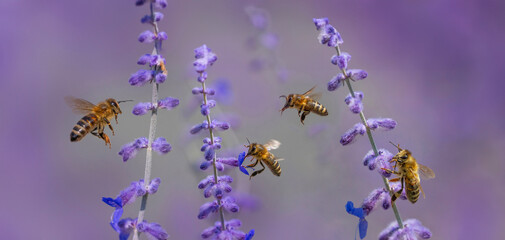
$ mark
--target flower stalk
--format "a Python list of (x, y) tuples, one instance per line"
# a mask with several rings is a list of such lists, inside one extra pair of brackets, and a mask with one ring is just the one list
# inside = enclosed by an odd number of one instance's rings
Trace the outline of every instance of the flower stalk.
[[(375, 156), (379, 156), (379, 152), (378, 151), (369, 126), (368, 126), (366, 117), (365, 116), (363, 111), (362, 109), (359, 113), (360, 118), (362, 122), (366, 128), (366, 132)], [(340, 69), (344, 75), (346, 84), (352, 97), (355, 98), (356, 96), (351, 84), (349, 75), (347, 73), (345, 68)], [(393, 201), (391, 205), (396, 219), (400, 228), (403, 228), (403, 225), (401, 217), (395, 203)], [(381, 175), (381, 177), (385, 186), (385, 188), (389, 193), (391, 197), (394, 193), (390, 188), (388, 179)], [(339, 57), (340, 55), (341, 57), (342, 53), (340, 49), (338, 44), (335, 48)]]

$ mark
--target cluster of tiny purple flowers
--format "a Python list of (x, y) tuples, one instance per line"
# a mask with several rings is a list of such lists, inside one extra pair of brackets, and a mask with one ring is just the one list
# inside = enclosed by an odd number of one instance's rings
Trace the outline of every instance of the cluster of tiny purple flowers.
[(286, 82), (288, 73), (285, 67), (281, 66), (280, 62), (278, 58), (276, 49), (279, 44), (279, 40), (278, 35), (269, 30), (271, 24), (270, 23), (269, 15), (267, 11), (263, 9), (252, 6), (248, 6), (244, 10), (248, 16), (250, 21), (254, 28), (254, 35), (248, 39), (248, 45), (254, 50), (258, 49), (265, 53), (257, 57), (253, 58), (250, 64), (252, 69), (259, 72), (267, 68), (269, 68), (276, 73), (277, 79), (281, 82)]
[[(162, 41), (167, 39), (167, 34), (158, 30), (157, 23), (163, 19), (163, 14), (159, 12), (154, 12), (153, 8), (165, 8), (167, 4), (166, 0), (137, 0), (135, 5), (140, 6), (146, 3), (150, 4), (151, 13), (146, 15), (141, 19), (141, 23), (149, 24), (154, 27), (154, 33), (148, 30), (140, 34), (138, 40), (143, 43), (149, 43), (154, 42), (154, 49), (153, 54), (146, 54), (140, 57), (137, 63), (140, 65), (148, 65), (150, 69), (142, 69), (131, 75), (129, 82), (131, 86), (142, 86), (148, 83), (155, 84), (153, 94), (153, 102), (142, 102), (137, 104), (133, 109), (132, 113), (135, 115), (144, 115), (151, 110), (151, 126), (156, 124), (156, 115), (158, 109), (165, 109), (169, 110), (176, 107), (179, 103), (178, 99), (168, 97), (158, 101), (157, 93), (158, 85), (166, 81), (167, 73), (165, 67), (165, 60), (159, 53)], [(103, 197), (102, 201), (115, 209), (112, 215), (110, 224), (114, 230), (118, 232), (120, 240), (127, 240), (133, 231), (134, 239), (138, 239), (138, 233), (145, 233), (151, 239), (163, 240), (169, 238), (167, 233), (158, 223), (149, 223), (143, 219), (143, 213), (147, 199), (147, 195), (156, 193), (161, 182), (160, 178), (155, 178), (148, 182), (150, 177), (150, 163), (151, 159), (149, 156), (146, 160), (146, 174), (145, 179), (141, 179), (136, 182), (132, 182), (130, 186), (125, 189), (115, 198)], [(154, 140), (155, 130), (149, 133), (149, 138), (143, 137), (139, 138), (132, 142), (124, 145), (119, 153), (124, 162), (135, 157), (137, 153), (140, 149), (147, 148), (150, 156), (151, 149), (156, 151), (160, 154), (165, 154), (171, 151), (171, 146), (164, 137), (160, 137)], [(138, 218), (122, 218), (124, 205), (133, 203), (137, 197), (142, 197), (142, 202), (141, 213)]]
[(203, 143), (201, 150), (204, 154), (204, 159), (199, 169), (205, 170), (212, 166), (213, 168), (213, 174), (206, 177), (198, 184), (198, 188), (203, 190), (203, 194), (205, 198), (214, 197), (215, 199), (205, 203), (199, 208), (198, 219), (205, 219), (213, 213), (219, 213), (219, 221), (216, 221), (214, 225), (204, 230), (201, 234), (202, 239), (225, 240), (250, 240), (254, 235), (254, 228), (246, 234), (238, 229), (241, 225), (241, 221), (236, 218), (225, 222), (224, 215), (224, 211), (234, 213), (239, 211), (239, 207), (232, 196), (226, 195), (232, 191), (230, 184), (233, 180), (232, 177), (226, 175), (218, 176), (218, 171), (223, 171), (226, 165), (232, 167), (238, 167), (239, 163), (237, 158), (223, 158), (217, 157), (216, 152), (221, 146), (222, 139), (214, 135), (216, 130), (226, 130), (231, 127), (228, 123), (210, 119), (210, 110), (216, 106), (216, 101), (207, 98), (215, 95), (216, 91), (206, 87), (205, 83), (207, 78), (207, 74), (206, 69), (214, 64), (217, 60), (217, 56), (206, 45), (202, 45), (194, 50), (196, 59), (193, 63), (194, 69), (199, 74), (197, 81), (201, 83), (201, 87), (195, 87), (191, 92), (196, 95), (203, 94), (203, 101), (200, 106), (201, 114), (207, 119), (200, 124), (193, 126), (190, 130), (190, 134), (196, 134), (204, 129), (209, 131), (209, 137), (203, 139)]
[[(362, 163), (371, 170), (377, 170), (382, 177), (385, 183), (385, 187), (373, 190), (357, 209), (351, 201), (347, 202), (346, 207), (346, 212), (359, 218), (357, 229), (362, 240), (365, 237), (367, 232), (368, 223), (365, 218), (380, 202), (384, 209), (388, 209), (392, 207), (398, 220), (393, 222), (380, 234), (379, 239), (388, 239), (392, 240), (407, 239), (417, 239), (418, 236), (423, 239), (427, 239), (431, 237), (431, 233), (427, 228), (423, 227), (419, 221), (415, 219), (410, 219), (401, 224), (402, 221), (397, 213), (396, 206), (391, 202), (390, 193), (395, 191), (399, 191), (400, 187), (399, 183), (389, 184), (387, 180), (392, 174), (384, 169), (391, 169), (390, 160), (394, 157), (391, 153), (385, 149), (377, 149), (373, 140), (371, 130), (391, 130), (396, 127), (397, 122), (390, 118), (372, 118), (367, 120), (362, 112), (364, 107), (362, 102), (364, 95), (362, 92), (354, 92), (351, 85), (351, 81), (359, 81), (367, 78), (368, 73), (361, 69), (348, 69), (349, 62), (351, 59), (351, 55), (345, 52), (341, 52), (339, 46), (344, 42), (340, 34), (329, 22), (327, 18), (322, 18), (318, 19), (312, 19), (319, 33), (317, 40), (322, 44), (336, 49), (337, 53), (331, 57), (331, 63), (337, 66), (341, 70), (328, 83), (327, 87), (329, 91), (335, 91), (341, 86), (347, 85), (349, 89), (349, 93), (344, 100), (352, 113), (359, 114), (362, 121), (354, 125), (341, 136), (340, 143), (343, 145), (347, 145), (355, 141), (357, 136), (367, 134), (371, 142), (372, 148), (365, 156)], [(406, 200), (405, 192), (401, 194), (400, 199)]]

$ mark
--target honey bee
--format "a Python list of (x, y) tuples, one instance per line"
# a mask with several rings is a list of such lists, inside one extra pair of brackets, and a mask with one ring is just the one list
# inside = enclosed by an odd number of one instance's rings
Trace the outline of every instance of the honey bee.
[(286, 100), (284, 107), (280, 110), (281, 114), (285, 110), (289, 108), (293, 108), (298, 109), (298, 114), (301, 118), (301, 123), (304, 124), (304, 120), (307, 115), (312, 112), (321, 116), (327, 116), (328, 112), (326, 108), (321, 104), (317, 100), (321, 97), (321, 93), (312, 93), (315, 87), (315, 86), (306, 92), (302, 94), (291, 94), (286, 97), (285, 95), (280, 96), (280, 98), (284, 97)]
[[(65, 100), (75, 113), (82, 114), (86, 114), (77, 123), (73, 128), (70, 134), (70, 141), (75, 142), (84, 138), (87, 133), (90, 133), (105, 141), (105, 145), (107, 145), (111, 148), (110, 138), (104, 133), (104, 128), (106, 123), (114, 136), (114, 131), (110, 121), (114, 116), (117, 125), (117, 116), (122, 113), (118, 103), (125, 101), (117, 101), (113, 98), (109, 98), (95, 105), (88, 101), (82, 99), (66, 96)], [(130, 101), (132, 100), (125, 100)]]
[[(401, 189), (393, 194), (391, 201), (394, 202), (401, 194), (403, 190), (405, 184), (407, 198), (412, 204), (418, 201), (420, 191), (425, 198), (424, 192), (420, 184), (420, 175), (425, 179), (430, 179), (435, 178), (435, 174), (432, 169), (417, 162), (409, 150), (403, 149), (398, 145), (396, 145), (391, 142), (389, 143), (393, 144), (399, 151), (389, 162), (396, 162), (392, 170), (382, 168), (386, 171), (400, 176), (394, 179), (390, 179), (390, 183), (391, 182), (401, 181)], [(399, 171), (395, 171), (397, 166), (399, 167)]]
[(277, 162), (283, 160), (283, 159), (276, 158), (273, 154), (268, 151), (276, 149), (282, 144), (279, 141), (271, 139), (267, 143), (263, 145), (256, 143), (251, 144), (248, 139), (249, 145), (245, 145), (245, 147), (249, 148), (248, 152), (245, 157), (246, 158), (250, 156), (252, 157), (251, 161), (256, 160), (256, 162), (246, 166), (250, 168), (255, 167), (259, 162), (263, 168), (255, 171), (251, 174), (250, 179), (255, 176), (261, 173), (265, 168), (264, 164), (266, 164), (275, 176), (281, 176), (281, 171), (280, 164)]

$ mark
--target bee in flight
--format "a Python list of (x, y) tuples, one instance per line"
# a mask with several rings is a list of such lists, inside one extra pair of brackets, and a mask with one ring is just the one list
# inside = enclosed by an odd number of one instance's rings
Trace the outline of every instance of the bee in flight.
[(275, 176), (280, 176), (281, 172), (280, 164), (277, 162), (283, 160), (277, 158), (271, 153), (268, 151), (276, 149), (280, 146), (281, 142), (271, 139), (267, 143), (263, 145), (256, 143), (251, 144), (248, 139), (249, 145), (245, 145), (245, 147), (249, 148), (247, 153), (245, 157), (246, 158), (250, 156), (252, 157), (251, 161), (256, 160), (256, 162), (246, 166), (249, 168), (254, 168), (259, 162), (263, 168), (255, 171), (251, 174), (250, 179), (255, 176), (261, 173), (265, 168), (264, 164), (266, 164)]
[[(432, 169), (426, 166), (419, 164), (412, 155), (410, 151), (405, 149), (400, 148), (399, 145), (396, 145), (391, 142), (389, 143), (393, 144), (399, 151), (389, 162), (396, 162), (392, 170), (382, 168), (386, 171), (400, 176), (394, 179), (390, 179), (390, 183), (391, 182), (401, 181), (401, 189), (393, 194), (391, 201), (394, 202), (401, 194), (405, 186), (406, 190), (406, 194), (409, 201), (412, 203), (414, 203), (418, 201), (420, 191), (425, 198), (425, 195), (420, 184), (420, 175), (425, 179), (430, 179), (435, 178), (435, 174)], [(398, 165), (399, 171), (395, 171)]]
[(122, 113), (118, 103), (126, 101), (117, 101), (113, 98), (109, 98), (95, 105), (88, 101), (81, 99), (68, 96), (64, 99), (76, 114), (85, 114), (77, 123), (73, 128), (70, 134), (70, 141), (75, 142), (81, 140), (88, 133), (90, 133), (105, 141), (105, 145), (108, 145), (110, 149), (111, 147), (110, 139), (104, 132), (105, 125), (109, 125), (108, 126), (114, 136), (114, 131), (110, 121), (114, 116), (117, 125), (117, 116)]
[(321, 97), (321, 93), (312, 93), (315, 87), (315, 86), (306, 92), (302, 94), (291, 94), (287, 96), (283, 95), (279, 97), (284, 97), (286, 100), (284, 107), (280, 110), (281, 114), (285, 110), (289, 108), (293, 108), (298, 109), (298, 114), (301, 118), (301, 123), (304, 124), (304, 120), (307, 115), (312, 112), (321, 116), (327, 116), (328, 112), (326, 108), (321, 104), (317, 100)]

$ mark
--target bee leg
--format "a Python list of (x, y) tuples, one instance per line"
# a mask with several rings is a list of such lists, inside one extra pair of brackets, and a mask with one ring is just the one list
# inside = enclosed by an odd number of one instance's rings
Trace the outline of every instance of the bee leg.
[(304, 120), (306, 116), (311, 112), (307, 111), (304, 111), (301, 116), (301, 123), (304, 124)]
[(250, 178), (251, 181), (251, 178), (259, 174), (263, 171), (265, 170), (265, 166), (260, 161), (257, 162), (260, 162), (260, 163), (263, 168), (259, 170), (254, 171), (251, 175)]
[(258, 164), (259, 160), (256, 160), (256, 162), (252, 164), (247, 165), (247, 167), (253, 168), (254, 167)]
[(402, 192), (403, 192), (404, 186), (404, 179), (402, 176), (401, 181), (401, 189), (393, 194), (391, 198), (391, 202), (394, 203), (395, 200), (399, 197), (400, 197)]
[[(115, 118), (116, 124), (118, 124), (118, 120), (117, 119), (118, 115), (119, 114), (115, 113)], [(109, 125), (110, 127), (110, 122)], [(112, 131), (112, 128), (111, 129)], [(113, 133), (113, 135), (114, 135), (114, 134)]]
[(397, 182), (402, 178), (395, 178), (393, 179), (389, 179), (389, 182)]
[(110, 122), (110, 121), (105, 118), (104, 117), (104, 121), (108, 124), (108, 126), (111, 131), (114, 137), (115, 134), (112, 126)]
[(104, 133), (102, 133), (104, 132), (100, 133), (101, 137), (105, 142), (106, 143), (104, 144), (109, 146), (109, 149), (111, 149), (111, 145), (109, 137)]
[(109, 137), (103, 132), (104, 128), (104, 125), (102, 124), (100, 124), (97, 129), (97, 132), (99, 136), (99, 138), (103, 139), (105, 142), (106, 147), (108, 144), (109, 148), (110, 149), (111, 149), (111, 145)]
[(301, 111), (305, 112), (304, 109), (304, 107), (306, 106), (302, 105), (299, 110), (298, 112), (298, 116), (301, 116), (299, 115), (303, 112)]

